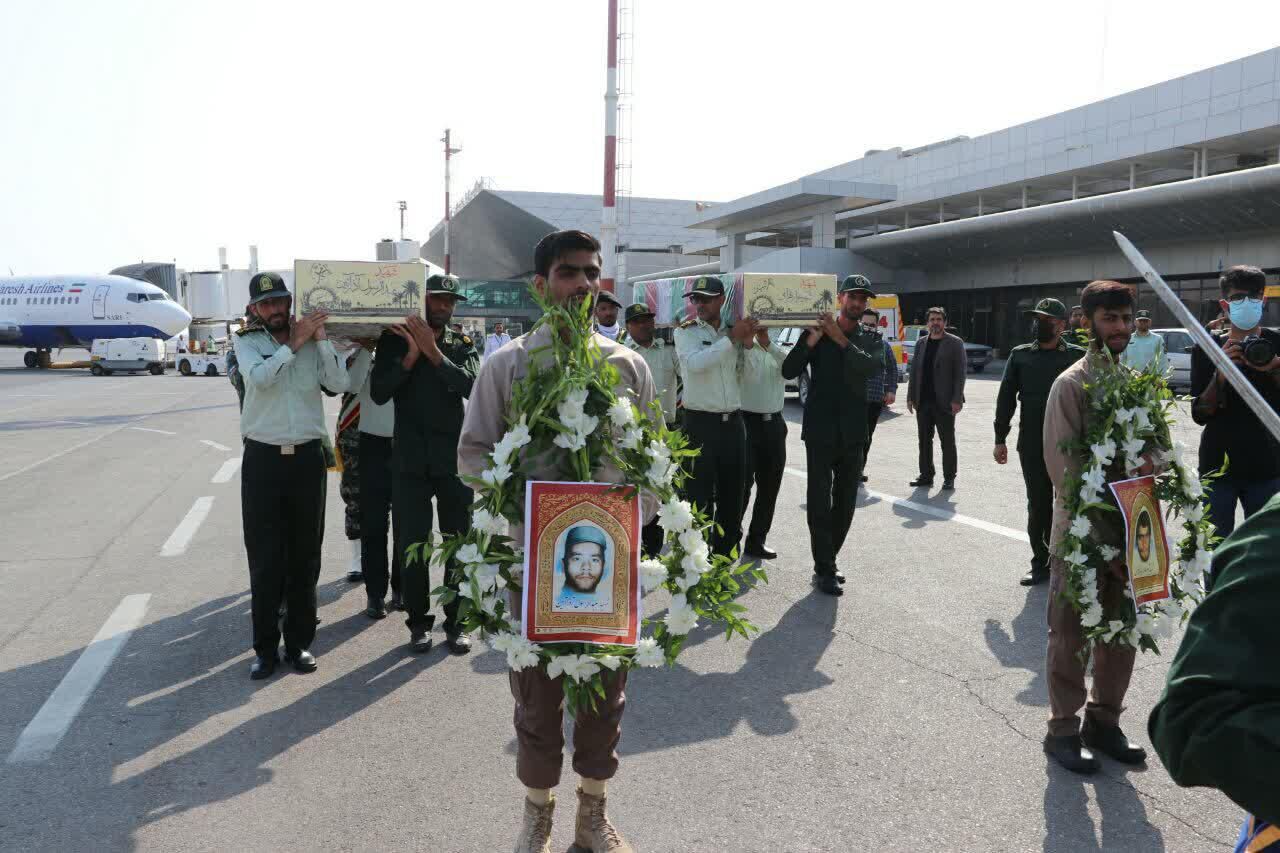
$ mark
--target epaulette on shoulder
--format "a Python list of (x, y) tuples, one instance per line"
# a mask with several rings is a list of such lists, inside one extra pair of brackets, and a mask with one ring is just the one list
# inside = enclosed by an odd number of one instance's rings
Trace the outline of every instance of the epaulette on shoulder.
[(696, 317), (685, 321), (678, 326), (679, 329), (684, 329), (692, 327), (697, 325)]
[(255, 324), (256, 325), (250, 325), (244, 326), (236, 331), (236, 336), (242, 336), (254, 331), (258, 331), (263, 329), (263, 327)]
[(465, 334), (461, 334), (460, 337), (464, 344), (471, 345), (473, 344), (473, 340), (469, 336)]

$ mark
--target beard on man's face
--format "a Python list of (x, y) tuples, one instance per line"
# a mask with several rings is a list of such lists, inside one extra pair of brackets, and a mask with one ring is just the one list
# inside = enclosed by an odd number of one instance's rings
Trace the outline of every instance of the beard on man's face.
[(603, 574), (593, 577), (590, 575), (578, 576), (566, 570), (566, 577), (565, 582), (572, 589), (581, 593), (593, 593), (597, 588), (603, 578)]
[(1057, 330), (1055, 325), (1052, 321), (1044, 319), (1038, 319), (1036, 326), (1036, 334), (1038, 343), (1048, 343), (1054, 340), (1057, 336)]

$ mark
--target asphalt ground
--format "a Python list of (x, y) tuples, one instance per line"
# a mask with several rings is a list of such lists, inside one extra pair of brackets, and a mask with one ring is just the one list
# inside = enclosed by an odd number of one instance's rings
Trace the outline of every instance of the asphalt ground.
[[(451, 657), (442, 643), (422, 658), (406, 652), (407, 630), (397, 616), (376, 623), (363, 616), (363, 590), (344, 581), (348, 556), (335, 477), (330, 480), (316, 673), (251, 682), (248, 576), (240, 528), (237, 405), (226, 378), (129, 376), (23, 369), (17, 350), (0, 353), (0, 757), (0, 849), (7, 851), (511, 850), (521, 806), (504, 659), (480, 645), (469, 657)], [(1028, 562), (1023, 489), (1016, 456), (1003, 468), (991, 462), (991, 424), (998, 374), (992, 369), (969, 382), (967, 407), (959, 418), (960, 476), (953, 494), (910, 490), (917, 452), (914, 421), (899, 402), (880, 424), (868, 467), (874, 496), (864, 496), (841, 558), (849, 592), (837, 601), (811, 589), (799, 406), (789, 401), (789, 461), (770, 544), (780, 552), (767, 584), (742, 596), (760, 636), (729, 642), (700, 627), (674, 670), (636, 672), (629, 686), (619, 773), (610, 786), (609, 813), (640, 851), (831, 851), (925, 849), (956, 851), (1199, 851), (1230, 848), (1242, 815), (1217, 792), (1178, 789), (1155, 758), (1137, 771), (1106, 760), (1102, 774), (1085, 779), (1048, 765), (1040, 747), (1048, 711), (1044, 675), (1046, 589), (1016, 585)], [(1133, 677), (1125, 723), (1131, 737), (1146, 745), (1145, 719), (1162, 688), (1168, 658), (1144, 654)], [(573, 780), (567, 761), (552, 849), (564, 850), (572, 840)], [(55, 746), (23, 733), (37, 721), (67, 724)], [(1185, 417), (1179, 436), (1193, 449), (1197, 430)], [(665, 605), (657, 594), (645, 606), (653, 614)]]

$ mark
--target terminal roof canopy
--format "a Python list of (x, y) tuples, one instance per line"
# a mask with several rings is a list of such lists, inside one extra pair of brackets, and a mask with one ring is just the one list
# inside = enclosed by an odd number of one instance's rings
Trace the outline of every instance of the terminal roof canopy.
[(807, 177), (722, 204), (712, 206), (690, 223), (691, 227), (739, 233), (756, 229), (752, 226), (763, 223), (782, 223), (788, 220), (801, 220), (817, 214), (837, 213), (897, 200), (897, 188), (889, 184), (835, 180)]

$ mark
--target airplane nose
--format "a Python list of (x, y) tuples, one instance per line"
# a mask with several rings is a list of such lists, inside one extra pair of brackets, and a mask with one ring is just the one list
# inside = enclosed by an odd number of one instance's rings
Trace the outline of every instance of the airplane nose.
[(160, 319), (160, 328), (170, 337), (177, 335), (183, 330), (189, 327), (192, 317), (182, 306), (174, 302), (166, 302), (162, 304), (152, 303), (156, 307), (162, 307), (164, 311)]

